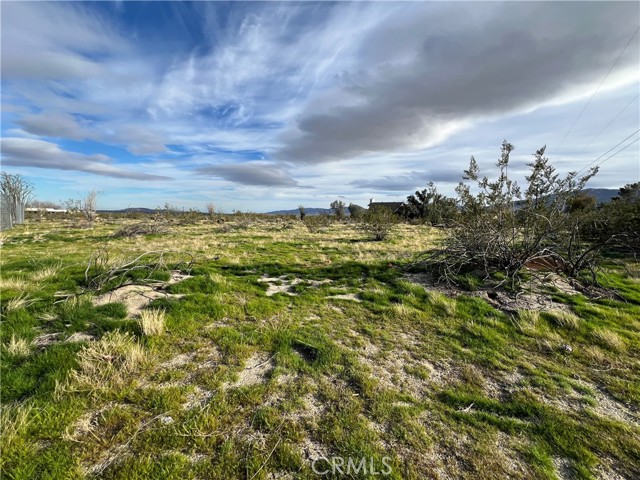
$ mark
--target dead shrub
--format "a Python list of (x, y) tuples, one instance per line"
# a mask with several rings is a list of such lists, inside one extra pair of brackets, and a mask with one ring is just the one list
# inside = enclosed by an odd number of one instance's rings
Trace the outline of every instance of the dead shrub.
[(332, 222), (332, 218), (328, 215), (322, 215), (324, 214), (316, 215), (308, 215), (308, 214), (304, 217), (303, 222), (310, 233), (317, 233), (330, 226)]
[(370, 208), (362, 217), (361, 228), (373, 236), (373, 240), (380, 241), (386, 239), (391, 232), (394, 226), (400, 222), (400, 218), (389, 209), (384, 207), (377, 208)]
[(163, 234), (168, 232), (167, 226), (162, 223), (154, 222), (152, 223), (144, 222), (124, 226), (112, 234), (110, 238), (131, 238), (136, 236), (140, 236), (154, 234)]

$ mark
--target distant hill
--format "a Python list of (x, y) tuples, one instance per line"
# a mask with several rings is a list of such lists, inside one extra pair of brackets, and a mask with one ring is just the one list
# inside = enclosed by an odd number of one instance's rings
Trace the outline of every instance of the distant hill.
[(158, 210), (154, 209), (153, 209), (138, 207), (136, 208), (129, 208), (117, 210), (97, 210), (97, 213), (116, 213), (120, 214), (129, 213), (137, 213), (152, 214), (156, 212)]
[(607, 203), (611, 202), (612, 197), (616, 197), (619, 189), (596, 189), (588, 188), (584, 190), (584, 192), (596, 198), (596, 203), (598, 204), (603, 203)]
[[(320, 208), (308, 207), (310, 208), (305, 207), (305, 214), (310, 215), (333, 214), (332, 210), (327, 208)], [(286, 210), (282, 210), (266, 212), (266, 214), (273, 215), (294, 215), (299, 216), (300, 211), (296, 208), (297, 209)], [(346, 213), (348, 216), (348, 211)]]

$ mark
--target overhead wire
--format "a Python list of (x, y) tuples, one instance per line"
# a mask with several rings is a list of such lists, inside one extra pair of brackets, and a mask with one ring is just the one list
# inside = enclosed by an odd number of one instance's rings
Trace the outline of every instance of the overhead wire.
[(596, 95), (599, 91), (606, 80), (615, 67), (635, 36), (637, 35), (640, 30), (640, 27), (638, 27), (631, 36), (623, 48), (620, 53), (603, 78), (598, 86), (582, 109), (574, 120), (569, 128), (565, 133), (558, 145), (554, 148), (559, 149), (562, 145), (571, 131), (582, 116)]
[[(634, 132), (621, 141), (619, 142), (597, 158), (581, 169), (576, 173), (578, 174), (585, 170), (598, 161), (604, 157), (613, 150), (635, 135), (639, 133), (640, 129), (639, 129)], [(597, 164), (596, 167), (601, 165), (611, 158), (612, 158), (639, 140), (640, 140), (640, 136), (639, 138), (635, 140)]]
[(606, 124), (589, 142), (576, 156), (578, 157), (588, 149), (599, 136), (621, 116), (624, 111), (640, 97), (640, 92), (633, 98)]

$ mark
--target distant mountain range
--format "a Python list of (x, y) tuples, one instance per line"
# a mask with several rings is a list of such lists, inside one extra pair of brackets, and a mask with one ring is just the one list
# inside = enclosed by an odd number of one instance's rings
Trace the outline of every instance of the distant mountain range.
[[(590, 188), (584, 190), (584, 192), (596, 198), (596, 204), (609, 203), (613, 197), (617, 196), (618, 189)], [(152, 214), (156, 212), (156, 209), (142, 208), (139, 207), (135, 208), (129, 208), (118, 210), (98, 210), (98, 213), (137, 213)], [(306, 215), (312, 215), (331, 214), (333, 213), (331, 209), (327, 208), (305, 207), (305, 211)], [(270, 211), (265, 213), (269, 215), (293, 215), (298, 216), (299, 212), (298, 207), (294, 209)], [(349, 216), (349, 211), (345, 207), (345, 215)]]
[(618, 195), (618, 189), (598, 189), (586, 188), (584, 192), (596, 198), (596, 203), (598, 204), (603, 203), (607, 203), (611, 202), (612, 198)]
[(151, 214), (156, 213), (157, 209), (153, 209), (138, 207), (134, 208), (129, 208), (117, 210), (102, 210), (98, 209), (96, 213), (115, 213), (119, 214), (128, 213), (138, 213)]
[[(312, 215), (333, 214), (332, 210), (327, 208), (323, 208), (305, 207), (305, 215)], [(281, 210), (266, 212), (266, 214), (275, 215), (294, 215), (298, 216), (300, 214), (299, 209), (295, 209), (285, 210)], [(346, 215), (349, 214), (348, 210), (345, 211)]]

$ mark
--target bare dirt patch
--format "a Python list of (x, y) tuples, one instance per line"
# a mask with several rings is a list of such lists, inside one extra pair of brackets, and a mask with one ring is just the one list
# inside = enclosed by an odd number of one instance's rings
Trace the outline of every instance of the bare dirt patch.
[(166, 292), (158, 290), (150, 286), (142, 285), (126, 285), (104, 294), (93, 298), (93, 302), (94, 306), (104, 305), (110, 303), (124, 303), (130, 316), (139, 316), (143, 308), (153, 301), (159, 298), (181, 298), (185, 295), (177, 294), (170, 294)]
[(483, 287), (473, 291), (466, 290), (455, 286), (435, 282), (431, 275), (422, 273), (404, 275), (407, 280), (420, 285), (429, 291), (437, 291), (454, 298), (460, 295), (475, 296), (483, 299), (492, 306), (497, 309), (516, 314), (518, 310), (536, 310), (540, 311), (561, 310), (569, 310), (566, 305), (553, 301), (547, 288), (551, 286), (557, 288), (560, 292), (573, 295), (581, 293), (565, 280), (556, 275), (552, 275), (543, 282), (536, 281), (523, 286), (525, 290), (514, 294), (502, 290), (489, 287)]
[(46, 334), (39, 335), (39, 336), (32, 340), (32, 345), (36, 347), (46, 347), (55, 343), (60, 342), (61, 333), (50, 333)]
[(273, 361), (272, 357), (265, 353), (255, 353), (246, 363), (243, 370), (239, 374), (238, 379), (231, 387), (242, 387), (265, 383), (267, 374), (273, 369)]
[(338, 294), (336, 295), (332, 295), (325, 297), (328, 299), (334, 299), (347, 300), (354, 301), (359, 303), (362, 302), (362, 301), (358, 294)]
[(66, 340), (66, 342), (75, 343), (87, 341), (92, 341), (96, 340), (96, 337), (90, 334), (84, 333), (86, 332), (77, 332), (69, 336)]
[(327, 279), (319, 281), (317, 280), (305, 280), (297, 277), (292, 279), (285, 275), (278, 277), (274, 277), (264, 276), (258, 280), (258, 282), (267, 284), (267, 289), (266, 296), (272, 296), (278, 293), (284, 293), (291, 296), (295, 296), (299, 294), (291, 291), (291, 287), (301, 284), (308, 285), (312, 287), (317, 287), (321, 285), (331, 283), (333, 280)]

